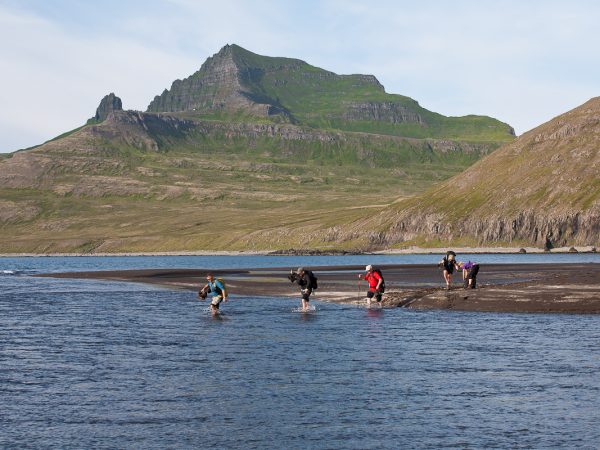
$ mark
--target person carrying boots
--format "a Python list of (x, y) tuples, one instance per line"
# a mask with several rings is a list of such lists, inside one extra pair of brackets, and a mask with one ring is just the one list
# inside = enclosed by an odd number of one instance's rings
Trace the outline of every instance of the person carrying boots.
[(227, 291), (224, 284), (220, 279), (216, 279), (212, 273), (208, 273), (206, 276), (207, 284), (200, 289), (197, 296), (203, 300), (207, 297), (209, 293), (212, 297), (211, 303), (210, 305), (212, 314), (216, 316), (219, 312), (219, 306), (221, 302), (227, 302)]

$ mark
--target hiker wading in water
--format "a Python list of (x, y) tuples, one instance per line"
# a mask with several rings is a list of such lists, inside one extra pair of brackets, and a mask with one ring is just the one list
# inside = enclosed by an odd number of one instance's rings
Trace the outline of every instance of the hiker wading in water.
[(374, 297), (378, 305), (381, 306), (382, 296), (383, 291), (384, 293), (385, 286), (382, 274), (379, 269), (374, 269), (372, 265), (367, 265), (365, 268), (366, 272), (363, 277), (362, 273), (358, 275), (359, 279), (363, 279), (369, 283), (369, 289), (367, 293), (367, 307), (370, 308), (371, 304), (371, 299)]
[(198, 297), (203, 300), (210, 294), (212, 297), (211, 303), (210, 305), (212, 314), (215, 315), (219, 313), (219, 306), (221, 302), (227, 302), (227, 291), (223, 282), (219, 279), (215, 279), (213, 273), (208, 273), (206, 276), (207, 284), (200, 289), (198, 293)]
[(310, 296), (314, 290), (318, 289), (317, 278), (312, 271), (300, 267), (296, 271), (290, 270), (290, 274), (288, 277), (292, 283), (297, 283), (300, 288), (301, 297), (302, 311), (307, 311), (309, 307)]

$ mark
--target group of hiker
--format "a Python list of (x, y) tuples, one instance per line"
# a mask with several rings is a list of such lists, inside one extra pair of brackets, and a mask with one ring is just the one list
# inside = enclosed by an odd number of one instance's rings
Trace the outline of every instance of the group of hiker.
[[(449, 250), (438, 264), (443, 272), (443, 277), (446, 284), (446, 289), (451, 290), (453, 271), (462, 271), (463, 285), (465, 289), (475, 289), (480, 265), (471, 261), (462, 262), (456, 261), (456, 253)], [(291, 269), (288, 279), (299, 286), (301, 298), (301, 311), (308, 311), (311, 294), (318, 288), (318, 279), (311, 270), (301, 267), (296, 270)], [(208, 273), (206, 277), (207, 283), (201, 287), (197, 296), (203, 300), (210, 294), (211, 298), (210, 308), (213, 315), (218, 314), (220, 304), (227, 301), (227, 290), (224, 281), (220, 278), (215, 278), (213, 273)], [(358, 278), (367, 282), (369, 287), (366, 296), (367, 307), (370, 308), (374, 298), (377, 305), (381, 305), (382, 295), (385, 291), (385, 282), (381, 270), (376, 268), (369, 264), (365, 268), (365, 273), (358, 274)]]
[(443, 272), (443, 276), (446, 283), (446, 289), (450, 291), (452, 283), (452, 276), (455, 269), (458, 271), (462, 271), (463, 287), (466, 289), (470, 288), (475, 289), (476, 287), (477, 276), (480, 266), (476, 263), (471, 261), (463, 262), (456, 261), (456, 253), (452, 251), (448, 251), (441, 261), (438, 263), (438, 267), (442, 268)]

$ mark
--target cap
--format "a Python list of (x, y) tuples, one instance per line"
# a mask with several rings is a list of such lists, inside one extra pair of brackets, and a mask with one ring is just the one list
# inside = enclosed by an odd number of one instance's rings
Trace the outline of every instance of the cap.
[(365, 268), (366, 271), (369, 271), (373, 270), (373, 266), (371, 265), (367, 265)]
[(304, 272), (304, 268), (303, 267), (299, 267), (297, 270), (298, 275), (299, 274), (303, 272)]

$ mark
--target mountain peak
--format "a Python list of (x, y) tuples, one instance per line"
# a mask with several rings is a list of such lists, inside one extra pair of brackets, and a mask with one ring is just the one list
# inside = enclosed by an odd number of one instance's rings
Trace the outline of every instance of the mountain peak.
[(251, 117), (277, 122), (289, 122), (316, 128), (331, 128), (349, 131), (362, 131), (410, 137), (446, 137), (450, 129), (467, 130), (471, 140), (494, 141), (512, 140), (511, 130), (509, 126), (489, 117), (448, 118), (422, 108), (415, 100), (401, 95), (387, 94), (375, 76), (362, 74), (340, 75), (309, 64), (299, 59), (265, 56), (254, 53), (234, 44), (227, 44), (205, 61), (197, 72), (182, 80), (175, 80), (170, 88), (154, 98), (148, 107), (148, 112), (181, 112), (217, 120), (245, 120)]
[(262, 67), (269, 58), (254, 54), (234, 44), (227, 44), (217, 53), (207, 59), (198, 71), (186, 79), (174, 81), (170, 90), (166, 90), (160, 95), (155, 97), (148, 107), (148, 112), (175, 112), (192, 111), (202, 114), (206, 114), (224, 112), (233, 113), (240, 110), (258, 116), (266, 116), (281, 115), (285, 120), (290, 121), (287, 112), (279, 104), (278, 100), (268, 96), (260, 84), (265, 71)]
[(98, 122), (104, 121), (110, 112), (117, 110), (118, 111), (122, 110), (122, 100), (113, 93), (111, 93), (102, 98), (102, 99), (97, 109), (96, 108), (96, 113), (93, 119)]

